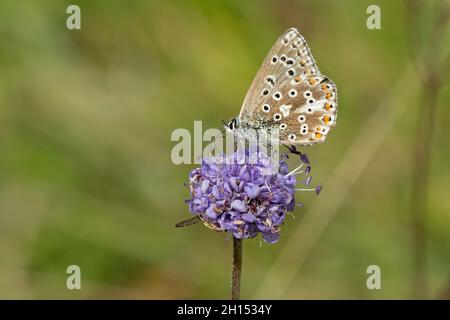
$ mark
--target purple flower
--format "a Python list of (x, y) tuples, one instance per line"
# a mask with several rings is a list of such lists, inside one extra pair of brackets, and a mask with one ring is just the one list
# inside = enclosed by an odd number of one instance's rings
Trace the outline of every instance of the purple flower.
[[(281, 157), (279, 163), (275, 163), (266, 155), (262, 153), (249, 154), (245, 151), (240, 150), (231, 155), (211, 157), (203, 159), (202, 166), (191, 171), (189, 177), (189, 185), (191, 197), (187, 202), (191, 213), (200, 216), (207, 226), (214, 226), (214, 230), (232, 233), (237, 239), (254, 238), (261, 232), (263, 240), (270, 244), (278, 241), (281, 226), (285, 219), (286, 213), (295, 210), (295, 190), (310, 190), (308, 189), (296, 189), (297, 175), (302, 174), (306, 176), (302, 183), (308, 186), (311, 181), (309, 174), (310, 169), (309, 160), (305, 154), (301, 155), (300, 166), (290, 172), (286, 161), (287, 157)], [(317, 192), (321, 190), (312, 189)]]

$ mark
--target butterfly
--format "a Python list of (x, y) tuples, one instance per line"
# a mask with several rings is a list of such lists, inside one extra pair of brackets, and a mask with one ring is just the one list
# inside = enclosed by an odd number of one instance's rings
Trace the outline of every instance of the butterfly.
[(244, 132), (250, 129), (258, 131), (276, 132), (276, 138), (271, 134), (272, 139), (278, 143), (303, 146), (315, 144), (324, 141), (331, 128), (335, 127), (337, 112), (337, 89), (334, 83), (327, 77), (321, 74), (306, 42), (296, 28), (290, 28), (279, 37), (267, 55), (256, 75), (245, 98), (238, 117), (232, 119), (224, 125), (227, 132)]

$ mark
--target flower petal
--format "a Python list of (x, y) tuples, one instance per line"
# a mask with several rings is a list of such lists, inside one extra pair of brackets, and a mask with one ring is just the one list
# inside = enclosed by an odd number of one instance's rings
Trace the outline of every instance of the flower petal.
[(231, 203), (231, 207), (237, 211), (240, 212), (245, 212), (247, 211), (246, 206), (244, 201), (240, 200), (235, 200)]
[(251, 184), (244, 187), (244, 190), (246, 194), (249, 198), (254, 199), (258, 196), (260, 192), (260, 188), (257, 186), (259, 185)]
[(202, 193), (206, 193), (209, 187), (210, 183), (210, 181), (206, 179), (202, 181), (201, 189)]
[(252, 214), (248, 213), (241, 215), (241, 219), (247, 222), (253, 223), (252, 222), (256, 221), (256, 217)]
[(277, 242), (279, 238), (279, 233), (265, 232), (267, 233), (263, 233), (263, 237), (264, 241), (270, 244), (273, 244)]
[(206, 214), (209, 218), (214, 220), (217, 219), (217, 214), (214, 210), (214, 205), (212, 205), (208, 207), (205, 212)]

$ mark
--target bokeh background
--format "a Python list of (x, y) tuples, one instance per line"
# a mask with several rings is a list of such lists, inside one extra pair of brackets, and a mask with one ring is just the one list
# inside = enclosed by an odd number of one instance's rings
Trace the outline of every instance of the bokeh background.
[[(288, 217), (277, 245), (260, 244), (256, 239), (244, 242), (242, 298), (310, 299), (450, 298), (450, 164), (449, 1), (288, 1), (211, 1), (60, 1), (1, 1), (0, 11), (0, 298), (125, 299), (228, 298), (231, 264), (231, 242), (222, 234), (213, 232), (200, 225), (175, 230), (174, 224), (190, 216), (184, 201), (189, 195), (183, 184), (192, 165), (174, 165), (171, 161), (171, 132), (177, 128), (193, 129), (193, 120), (202, 120), (204, 129), (220, 126), (220, 121), (236, 115), (256, 71), (275, 39), (287, 28), (295, 25), (306, 38), (322, 72), (335, 81), (339, 91), (339, 122), (324, 144), (304, 149), (312, 160), (314, 181), (324, 185), (319, 197), (300, 194), (305, 207), (296, 210), (295, 219)], [(66, 289), (66, 267), (73, 264), (81, 266), (82, 290)], [(366, 267), (379, 264), (382, 275), (382, 290), (366, 289)], [(70, 4), (80, 5), (82, 30), (66, 29), (66, 8)], [(366, 8), (372, 3), (381, 7), (381, 30), (368, 30)]]

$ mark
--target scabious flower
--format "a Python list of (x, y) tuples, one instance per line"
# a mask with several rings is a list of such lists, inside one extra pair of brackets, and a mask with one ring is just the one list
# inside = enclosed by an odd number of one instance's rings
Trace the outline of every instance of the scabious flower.
[(296, 189), (298, 175), (302, 174), (306, 177), (300, 182), (308, 187), (311, 182), (309, 158), (301, 153), (299, 166), (289, 173), (286, 160), (287, 156), (282, 156), (278, 164), (264, 153), (256, 152), (251, 154), (247, 151), (239, 150), (232, 154), (227, 156), (222, 155), (203, 159), (201, 167), (191, 170), (189, 177), (189, 187), (191, 198), (187, 201), (191, 213), (199, 216), (206, 226), (217, 231), (224, 231), (232, 233), (237, 239), (254, 238), (261, 232), (263, 240), (269, 243), (274, 243), (278, 241), (281, 226), (285, 219), (286, 213), (295, 210), (295, 192), (300, 190), (320, 192), (320, 187)]

